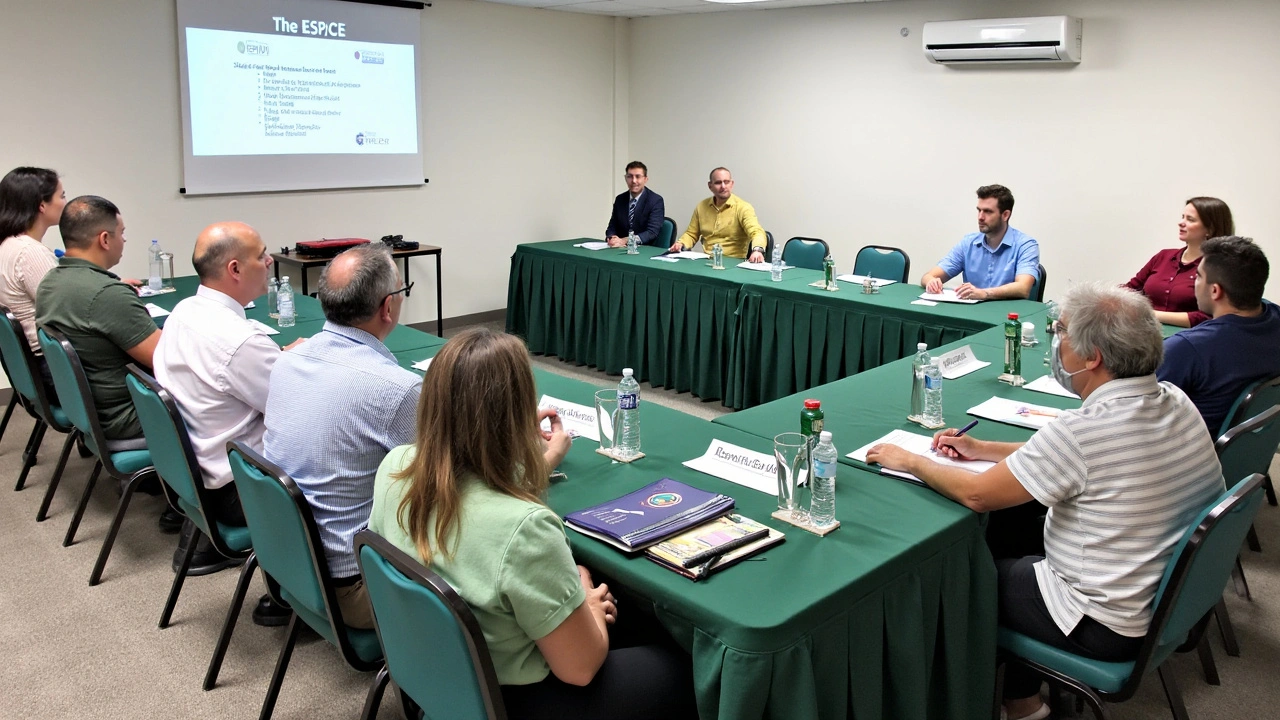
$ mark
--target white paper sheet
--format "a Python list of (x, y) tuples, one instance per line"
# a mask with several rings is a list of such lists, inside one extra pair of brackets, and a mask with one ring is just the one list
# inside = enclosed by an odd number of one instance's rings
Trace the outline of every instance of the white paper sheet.
[(148, 285), (144, 284), (135, 288), (139, 297), (150, 297), (161, 294), (175, 292), (177, 288), (173, 287), (163, 288), (158, 291), (152, 291)]
[(650, 258), (652, 260), (674, 263), (679, 262), (679, 259), (674, 257), (668, 256), (658, 255)]
[(992, 363), (978, 360), (972, 350), (971, 346), (967, 345), (955, 350), (938, 355), (944, 379), (953, 380), (990, 365)]
[(164, 309), (152, 303), (146, 303), (145, 306), (152, 318), (156, 318), (166, 316), (170, 314), (170, 311)]
[[(763, 271), (767, 272), (772, 270), (772, 266), (771, 262), (752, 263), (744, 261), (735, 266), (738, 268), (750, 270)], [(782, 271), (793, 269), (793, 267), (785, 264), (782, 265)]]
[[(867, 276), (851, 274), (845, 274), (843, 275), (837, 275), (837, 280), (853, 283), (861, 285)], [(897, 281), (878, 278), (873, 278), (876, 280), (877, 286), (882, 288), (897, 283)]]
[(918, 299), (911, 302), (910, 304), (916, 305), (927, 306), (932, 307), (937, 305), (937, 302), (922, 299)]
[(948, 288), (944, 288), (942, 293), (933, 293), (923, 292), (918, 298), (938, 302), (944, 302), (966, 304), (975, 304), (979, 302), (977, 299), (963, 299), (958, 297), (954, 289)]
[[(559, 399), (548, 395), (543, 395), (539, 401), (539, 409), (555, 409), (561, 421), (566, 432), (572, 437), (583, 437), (598, 443), (600, 438), (597, 423), (596, 410), (594, 406), (586, 406)], [(549, 432), (551, 428), (549, 418), (543, 421), (542, 430)]]
[(748, 450), (719, 440), (713, 440), (704, 455), (682, 463), (687, 467), (773, 496), (777, 496), (778, 486), (775, 458), (771, 455)]
[(413, 368), (421, 371), (426, 372), (432, 362), (433, 358), (428, 358), (417, 362), (412, 365)]
[(573, 247), (581, 248), (592, 251), (604, 250), (610, 247), (607, 241), (590, 241), (576, 244)]
[(677, 259), (695, 259), (708, 260), (712, 257), (708, 253), (698, 250), (686, 250), (666, 255), (665, 257)]
[(279, 331), (255, 319), (249, 319), (250, 323), (263, 332), (268, 335), (275, 335), (279, 334)]
[[(932, 442), (932, 435), (922, 435), (899, 429), (895, 429), (883, 437), (848, 454), (848, 457), (867, 464), (867, 453), (871, 447), (884, 443), (892, 444), (946, 466), (959, 468), (974, 473), (980, 473), (994, 466), (993, 462), (978, 460), (958, 460), (934, 453), (931, 448)], [(920, 479), (910, 473), (881, 468), (880, 473), (909, 479), (919, 483)]]
[(254, 301), (250, 301), (247, 305), (244, 306), (246, 310), (248, 309), (252, 309), (256, 308), (256, 304)]
[(971, 415), (1030, 429), (1037, 430), (1043, 427), (1056, 418), (1060, 411), (1055, 408), (993, 397), (967, 411)]
[(1046, 375), (1024, 384), (1023, 389), (1065, 397), (1079, 399), (1078, 395), (1064, 388), (1050, 375)]

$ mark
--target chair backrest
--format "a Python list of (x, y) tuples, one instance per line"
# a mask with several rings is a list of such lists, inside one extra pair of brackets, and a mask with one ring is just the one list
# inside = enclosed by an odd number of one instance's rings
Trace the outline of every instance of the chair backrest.
[(205, 509), (205, 489), (197, 458), (191, 444), (187, 428), (174, 399), (154, 378), (132, 363), (127, 368), (126, 384), (139, 418), (151, 457), (152, 463), (165, 485), (177, 495), (180, 508), (218, 547), (222, 540)]
[[(791, 266), (819, 270), (823, 270), (823, 261), (830, 253), (829, 247), (825, 240), (814, 238), (792, 237), (784, 245), (782, 253), (782, 259), (784, 263)], [(772, 260), (770, 255), (766, 260)]]
[(910, 264), (909, 256), (902, 249), (886, 246), (868, 245), (860, 249), (856, 257), (853, 274), (873, 277), (879, 279), (892, 280), (904, 283), (909, 282)]
[(1259, 414), (1264, 410), (1274, 405), (1280, 404), (1280, 375), (1252, 383), (1244, 388), (1229, 410), (1217, 434), (1220, 436), (1236, 425)]
[(766, 262), (772, 261), (773, 251), (775, 245), (773, 236), (771, 232), (766, 231), (766, 244), (764, 253)]
[(1047, 271), (1043, 265), (1039, 264), (1037, 268), (1038, 275), (1033, 284), (1029, 299), (1039, 302), (1043, 302), (1047, 280)]
[(105, 451), (106, 439), (99, 422), (95, 404), (83, 367), (75, 350), (65, 336), (52, 327), (47, 326), (37, 329), (37, 335), (58, 395), (61, 408), (73, 424), (83, 435), (85, 443), (106, 467), (110, 474), (116, 474), (110, 462), (110, 453)]
[(233, 478), (260, 567), (290, 596), (290, 603), (304, 620), (350, 658), (346, 633), (337, 631), (344, 627), (323, 553), (323, 547), (311, 509), (301, 490), (287, 474), (239, 441), (229, 441), (227, 447)]
[(388, 671), (397, 686), (425, 710), (428, 718), (467, 720), (500, 720), (506, 717), (500, 688), (481, 628), (464, 600), (441, 577), (379, 535), (366, 529), (356, 535), (354, 547), (371, 603)]
[(656, 247), (669, 248), (674, 243), (676, 231), (676, 224), (674, 220), (668, 217), (664, 217), (659, 234), (649, 243)]
[(1190, 633), (1220, 601), (1242, 545), (1264, 497), (1262, 475), (1254, 474), (1238, 482), (1198, 515), (1174, 549), (1153, 602), (1154, 609), (1150, 628), (1140, 651), (1128, 684), (1137, 684), (1146, 670), (1157, 666), (1187, 640)]
[(1242, 477), (1255, 473), (1267, 475), (1277, 447), (1280, 443), (1280, 404), (1272, 407), (1229, 430), (1216, 441), (1215, 447), (1225, 477)]
[(50, 419), (49, 406), (42, 378), (37, 378), (36, 361), (20, 323), (7, 306), (0, 306), (3, 318), (0, 322), (0, 355), (11, 386), (47, 423)]

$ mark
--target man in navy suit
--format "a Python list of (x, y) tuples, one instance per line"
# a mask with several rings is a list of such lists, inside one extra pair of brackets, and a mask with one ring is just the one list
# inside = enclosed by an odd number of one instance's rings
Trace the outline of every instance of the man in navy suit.
[(641, 244), (653, 244), (660, 233), (665, 213), (665, 205), (662, 196), (646, 189), (647, 179), (647, 168), (642, 162), (634, 161), (626, 166), (625, 180), (630, 190), (615, 197), (612, 215), (606, 230), (606, 241), (613, 247), (625, 247), (627, 235), (634, 230)]

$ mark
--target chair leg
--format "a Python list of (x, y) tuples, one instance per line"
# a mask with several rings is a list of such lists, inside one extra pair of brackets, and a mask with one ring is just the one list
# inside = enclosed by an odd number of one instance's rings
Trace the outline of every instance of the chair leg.
[(1200, 660), (1206, 683), (1212, 685), (1217, 686), (1221, 684), (1216, 665), (1209, 642), (1207, 633), (1202, 633), (1200, 640), (1197, 645), (1197, 651)]
[(17, 391), (11, 389), (11, 396), (2, 420), (0, 423), (0, 439), (2, 439), (15, 408), (18, 403), (18, 395)]
[(257, 566), (256, 554), (250, 554), (241, 571), (227, 616), (203, 683), (203, 689), (207, 691), (214, 688), (233, 632), (235, 628), (253, 573)]
[[(1268, 474), (1264, 476), (1264, 487), (1268, 503), (1272, 506), (1277, 506), (1277, 495), (1272, 480)], [(0, 429), (0, 433), (2, 433), (2, 429)]]
[(74, 538), (83, 515), (86, 509), (94, 487), (103, 467), (100, 460), (95, 465), (95, 467), (82, 493), (82, 495), (72, 519), (63, 542), (63, 547), (68, 547), (74, 542)]
[(97, 561), (89, 579), (90, 586), (96, 586), (99, 582), (103, 571), (133, 494), (144, 478), (154, 474), (154, 469), (148, 469), (135, 473), (126, 484), (111, 525), (105, 538)]
[(1235, 588), (1238, 595), (1250, 601), (1252, 600), (1251, 595), (1239, 556), (1237, 556), (1236, 562), (1232, 572), (1232, 577)]
[(1224, 647), (1228, 655), (1232, 657), (1240, 657), (1240, 651), (1236, 636), (1224, 601), (1220, 599), (1213, 612), (1216, 619), (1223, 638)]
[(1174, 676), (1173, 670), (1167, 664), (1163, 664), (1157, 669), (1174, 720), (1188, 720), (1188, 714)]
[(79, 431), (74, 429), (68, 433), (61, 452), (58, 463), (49, 484), (36, 517), (37, 522), (43, 522), (47, 517), (48, 510), (65, 468), (71, 449), (79, 435)]
[(294, 612), (291, 618), (286, 641), (282, 649), (274, 672), (260, 713), (259, 720), (270, 720), (289, 661), (300, 630), (298, 615)]
[(188, 572), (189, 567), (197, 545), (203, 534), (198, 528), (193, 528), (193, 532), (175, 576), (158, 625), (160, 629), (166, 629), (169, 625), (170, 619)]
[(15, 491), (20, 491), (24, 488), (27, 477), (37, 458), (37, 451), (43, 439), (47, 426), (42, 420), (37, 420), (28, 441), (27, 449), (24, 453), (24, 462), (15, 487)]
[(376, 675), (368, 693), (361, 716), (361, 720), (375, 720), (379, 709), (384, 692), (389, 680), (389, 672), (385, 663)]
[(1255, 525), (1251, 524), (1251, 525), (1246, 538), (1248, 548), (1255, 552), (1260, 552), (1261, 550), (1260, 542), (1257, 534)]

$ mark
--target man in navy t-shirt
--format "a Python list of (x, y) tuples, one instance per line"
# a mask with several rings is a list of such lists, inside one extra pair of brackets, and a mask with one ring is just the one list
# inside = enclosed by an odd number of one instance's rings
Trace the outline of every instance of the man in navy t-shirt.
[(1157, 374), (1159, 380), (1167, 381), (1181, 388), (1198, 408), (1212, 435), (1219, 436), (1224, 429), (1222, 425), (1236, 398), (1251, 383), (1280, 375), (1280, 307), (1261, 299), (1269, 272), (1268, 260), (1262, 250), (1249, 238), (1231, 236), (1208, 239), (1202, 246), (1203, 258), (1194, 284), (1198, 308), (1213, 318), (1167, 338), (1164, 344), (1164, 360)]

